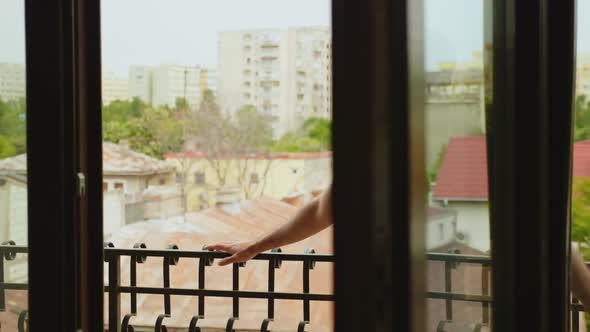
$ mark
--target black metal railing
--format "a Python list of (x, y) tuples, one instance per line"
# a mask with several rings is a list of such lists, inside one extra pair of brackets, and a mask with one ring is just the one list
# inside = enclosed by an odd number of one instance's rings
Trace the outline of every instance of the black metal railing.
[[(198, 301), (196, 313), (187, 324), (189, 332), (201, 331), (199, 321), (205, 318), (205, 308), (208, 298), (232, 298), (232, 315), (227, 320), (226, 331), (234, 331), (234, 323), (240, 316), (240, 299), (264, 299), (267, 303), (267, 317), (260, 323), (260, 331), (268, 331), (275, 316), (275, 300), (293, 300), (300, 301), (303, 308), (303, 316), (297, 327), (297, 331), (304, 331), (311, 318), (310, 303), (315, 301), (322, 302), (332, 302), (336, 297), (332, 294), (320, 294), (310, 293), (310, 275), (316, 263), (334, 263), (334, 256), (317, 254), (312, 249), (300, 254), (288, 254), (276, 249), (271, 252), (258, 255), (252, 259), (268, 262), (268, 282), (266, 291), (251, 291), (239, 289), (240, 268), (245, 264), (232, 264), (232, 290), (214, 290), (206, 287), (206, 268), (213, 265), (214, 260), (224, 258), (227, 254), (205, 250), (197, 251), (182, 251), (174, 244), (163, 250), (148, 249), (144, 244), (137, 244), (131, 249), (118, 249), (109, 243), (105, 245), (104, 255), (108, 271), (108, 284), (103, 288), (108, 297), (108, 331), (133, 332), (132, 319), (138, 314), (137, 305), (137, 294), (154, 294), (163, 296), (162, 314), (158, 316), (152, 328), (158, 332), (167, 331), (166, 319), (172, 315), (171, 297), (176, 296), (196, 297)], [(481, 320), (467, 323), (471, 331), (478, 332), (489, 330), (492, 300), (490, 284), (491, 276), (491, 261), (490, 256), (463, 255), (456, 251), (450, 253), (427, 253), (428, 262), (437, 262), (444, 265), (444, 291), (429, 291), (426, 296), (430, 299), (444, 301), (445, 318), (439, 321), (436, 327), (437, 332), (456, 330), (457, 324), (462, 324), (455, 317), (454, 304), (461, 302), (478, 303), (481, 307)], [(8, 261), (14, 261), (19, 254), (26, 254), (29, 250), (24, 246), (17, 246), (11, 240), (0, 245), (0, 311), (6, 311), (6, 290), (27, 290), (27, 283), (7, 283), (4, 278), (4, 269)], [(302, 293), (275, 292), (275, 270), (280, 268), (285, 261), (302, 263), (303, 277), (301, 281), (303, 288)], [(481, 294), (471, 294), (454, 292), (453, 277), (462, 264), (481, 267)], [(171, 272), (170, 267), (178, 264), (180, 259), (189, 259), (198, 261), (197, 288), (174, 288), (170, 286)], [(138, 285), (137, 272), (137, 265), (145, 263), (149, 256), (162, 258), (162, 287), (147, 287)], [(574, 299), (571, 305), (572, 331), (576, 332), (580, 330), (579, 315), (583, 313), (583, 307)], [(28, 331), (26, 309), (14, 314), (19, 332)], [(121, 284), (122, 257), (129, 257), (129, 285)], [(129, 294), (129, 312), (121, 316), (121, 294)]]

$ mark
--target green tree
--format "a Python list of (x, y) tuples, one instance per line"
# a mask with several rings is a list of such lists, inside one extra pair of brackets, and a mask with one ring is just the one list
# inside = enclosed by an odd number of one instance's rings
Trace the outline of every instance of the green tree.
[(327, 151), (331, 150), (332, 145), (331, 141), (332, 137), (331, 122), (330, 120), (318, 118), (310, 118), (305, 121), (300, 129), (294, 132), (289, 132), (285, 134), (278, 140), (274, 142), (270, 146), (270, 150), (276, 152), (312, 152)]
[(577, 141), (590, 139), (590, 100), (584, 95), (577, 97), (575, 103), (575, 108), (574, 135), (574, 140)]
[(11, 157), (17, 154), (17, 150), (11, 142), (5, 137), (1, 135), (0, 136), (0, 159)]
[(24, 98), (14, 101), (4, 101), (0, 99), (0, 134), (11, 145), (10, 151), (13, 151), (12, 155), (24, 153), (26, 150), (26, 102)]
[(441, 165), (445, 155), (446, 149), (446, 145), (442, 145), (438, 153), (437, 158), (434, 165), (433, 166), (432, 170), (428, 173), (428, 177), (427, 177), (430, 183), (436, 182)]
[(572, 190), (572, 226), (571, 233), (572, 241), (578, 242), (580, 245), (580, 250), (586, 259), (590, 259), (590, 183), (590, 179), (586, 178), (574, 178)]

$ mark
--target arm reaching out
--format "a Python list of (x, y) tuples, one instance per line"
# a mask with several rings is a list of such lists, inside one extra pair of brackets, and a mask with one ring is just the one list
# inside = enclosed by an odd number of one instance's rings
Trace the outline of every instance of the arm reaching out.
[(571, 260), (570, 264), (571, 272), (571, 289), (574, 294), (580, 300), (584, 306), (586, 312), (590, 312), (590, 270), (588, 270), (580, 253), (577, 249), (572, 246), (571, 253)]
[(223, 259), (219, 263), (220, 266), (247, 261), (262, 252), (296, 242), (300, 241), (317, 233), (328, 227), (332, 224), (332, 211), (331, 186), (326, 190), (306, 205), (288, 222), (272, 232), (263, 236), (257, 240), (251, 241), (237, 241), (225, 242), (213, 245), (206, 246), (206, 249), (225, 252), (232, 255)]

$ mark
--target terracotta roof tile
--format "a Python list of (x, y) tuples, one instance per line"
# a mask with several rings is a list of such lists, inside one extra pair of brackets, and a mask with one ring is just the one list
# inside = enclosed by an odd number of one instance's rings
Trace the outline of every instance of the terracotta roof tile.
[(433, 193), (433, 198), (437, 200), (461, 200), (465, 201), (476, 200), (487, 200), (488, 194), (487, 159), (485, 136), (470, 136), (466, 137), (452, 137), (446, 149), (445, 155), (441, 165), (436, 183)]

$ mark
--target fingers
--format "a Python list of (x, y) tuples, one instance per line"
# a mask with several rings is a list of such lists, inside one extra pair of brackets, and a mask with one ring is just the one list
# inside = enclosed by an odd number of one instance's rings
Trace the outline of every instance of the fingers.
[(219, 261), (218, 264), (220, 266), (225, 266), (233, 263), (237, 263), (238, 258), (236, 255), (232, 255), (232, 256), (227, 257)]
[(224, 243), (218, 243), (220, 244), (209, 245), (205, 247), (206, 250), (215, 251), (219, 251), (226, 252), (230, 250), (230, 246), (228, 244)]

